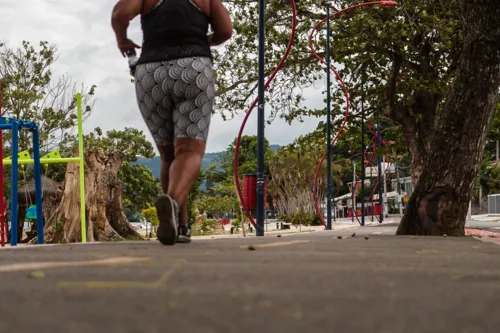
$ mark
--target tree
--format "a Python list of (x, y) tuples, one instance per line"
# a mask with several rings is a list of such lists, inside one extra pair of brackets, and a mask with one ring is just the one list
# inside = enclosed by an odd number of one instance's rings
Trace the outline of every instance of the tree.
[(422, 147), (420, 153), (426, 152), (422, 165), (422, 172), (414, 192), (410, 200), (409, 207), (398, 229), (398, 234), (437, 234), (464, 235), (465, 219), (475, 180), (483, 155), (489, 126), (496, 104), (498, 91), (500, 84), (500, 12), (500, 3), (496, 1), (461, 0), (464, 33), (462, 50), (456, 64), (456, 70), (439, 112), (430, 118), (437, 120), (432, 127), (435, 131), (428, 136), (432, 149)]
[[(118, 177), (118, 172), (123, 160), (123, 153), (117, 150), (106, 152), (100, 149), (94, 149), (85, 152), (85, 176), (86, 229), (87, 241), (113, 241), (127, 239), (141, 239), (139, 235), (130, 225), (125, 214), (122, 196), (122, 184)], [(79, 163), (68, 163), (61, 202), (53, 214), (46, 217), (45, 239), (46, 243), (64, 242), (62, 243), (82, 241), (81, 232), (79, 181)]]
[[(100, 128), (96, 129), (85, 137), (85, 190), (87, 217), (87, 235), (89, 241), (96, 240), (101, 241), (108, 240), (137, 239), (141, 238), (131, 227), (125, 213), (126, 206), (129, 210), (141, 211), (145, 207), (151, 206), (160, 191), (158, 180), (154, 178), (151, 171), (145, 167), (131, 164), (137, 161), (139, 155), (148, 158), (154, 157), (154, 150), (152, 145), (146, 138), (142, 131), (132, 128), (126, 128), (122, 130), (110, 130), (104, 136)], [(81, 240), (81, 231), (79, 211), (79, 190), (78, 164), (70, 163), (67, 167), (63, 196), (59, 205), (54, 214), (47, 218), (46, 238), (47, 242), (71, 242)]]
[[(205, 213), (210, 214), (216, 219), (222, 219), (226, 213), (235, 212), (238, 220), (242, 223), (240, 208), (240, 204), (236, 194), (235, 184), (232, 176), (227, 176), (229, 177), (211, 188), (210, 191), (206, 191), (198, 195), (192, 204), (201, 214)], [(204, 233), (211, 229), (215, 228), (216, 222), (214, 221), (208, 220), (202, 215), (201, 225), (196, 226)]]
[(99, 149), (107, 153), (117, 150), (123, 153), (123, 160), (119, 170), (118, 177), (123, 184), (123, 195), (124, 205), (126, 209), (136, 212), (140, 211), (145, 207), (154, 203), (157, 196), (161, 191), (159, 180), (154, 177), (151, 170), (145, 166), (134, 164), (139, 157), (150, 158), (155, 156), (153, 145), (147, 139), (142, 131), (134, 128), (126, 128), (123, 130), (113, 130), (107, 131), (105, 135), (99, 127), (92, 132), (84, 137), (85, 150)]
[(204, 196), (199, 198), (195, 203), (200, 212), (212, 213), (215, 218), (220, 219), (222, 215), (226, 213), (231, 210), (232, 206), (232, 200), (231, 196)]
[[(314, 195), (314, 180), (317, 166), (323, 154), (326, 143), (324, 136), (319, 136), (314, 133), (309, 135), (299, 137), (291, 144), (281, 148), (274, 152), (269, 159), (269, 193), (277, 200), (280, 213), (291, 215), (297, 213), (315, 214)], [(326, 193), (326, 162), (321, 167), (318, 182), (318, 200), (323, 203)], [(341, 181), (339, 175), (341, 169), (340, 165), (332, 164), (332, 176), (337, 189), (341, 187)]]
[[(256, 172), (257, 164), (257, 136), (242, 136), (240, 143), (238, 163), (238, 171), (240, 176), (247, 174), (253, 174)], [(234, 154), (236, 143), (236, 138), (227, 148), (224, 154), (222, 154), (218, 162), (220, 166), (225, 172), (222, 178), (224, 179), (229, 175), (234, 175)], [(264, 139), (265, 159), (267, 161), (271, 152), (270, 145), (267, 139)]]
[(485, 151), (485, 156), (486, 161), (496, 160), (497, 154), (497, 148), (500, 149), (497, 145), (500, 141), (500, 93), (497, 97), (496, 107), (490, 124)]
[[(57, 47), (44, 41), (40, 42), (38, 51), (28, 41), (23, 41), (22, 46), (16, 49), (10, 48), (0, 42), (0, 75), (3, 85), (3, 111), (6, 117), (35, 122), (39, 126), (40, 136), (40, 147), (42, 152), (54, 149), (70, 153), (74, 142), (74, 137), (70, 135), (77, 124), (76, 93), (80, 92), (82, 96), (83, 120), (91, 114), (93, 103), (93, 98), (96, 86), (86, 87), (73, 81), (69, 76), (63, 76), (54, 80), (51, 69), (57, 59)], [(31, 150), (32, 146), (31, 135), (22, 130), (19, 137), (19, 150)], [(10, 146), (10, 133), (6, 132), (4, 136), (4, 142)]]
[[(401, 0), (399, 9), (367, 8), (350, 12), (332, 22), (334, 41), (333, 59), (343, 65), (341, 74), (351, 88), (351, 105), (359, 111), (362, 86), (365, 97), (365, 105), (399, 123), (411, 157), (411, 175), (417, 186), (398, 234), (436, 234), (463, 235), (465, 218), (473, 182), (483, 155), (485, 135), (498, 89), (498, 0), (454, 0), (446, 2), (423, 0)], [(305, 37), (311, 28), (312, 20), (321, 19), (322, 14), (316, 14), (316, 1), (302, 1), (298, 7), (299, 20), (298, 39), (290, 56), (268, 96), (273, 110), (290, 121), (308, 115), (324, 115), (324, 110), (308, 110), (301, 106), (301, 88), (312, 84), (323, 76), (319, 63), (310, 56)], [(220, 91), (222, 105), (228, 110), (239, 110), (253, 95), (256, 79), (255, 62), (251, 56), (257, 52), (254, 37), (256, 33), (254, 4), (245, 5), (242, 0), (235, 2), (234, 20), (236, 35), (223, 53), (216, 55), (221, 61)], [(270, 1), (266, 21), (268, 51), (266, 72), (270, 71), (282, 52), (290, 20), (287, 3)], [(340, 89), (333, 94), (334, 108), (339, 114), (346, 102)], [(315, 47), (323, 57), (324, 33), (320, 33)], [(358, 2), (351, 0), (340, 0), (335, 3), (341, 8)], [(335, 117), (337, 124), (343, 117)], [(459, 96), (469, 96), (465, 101)]]

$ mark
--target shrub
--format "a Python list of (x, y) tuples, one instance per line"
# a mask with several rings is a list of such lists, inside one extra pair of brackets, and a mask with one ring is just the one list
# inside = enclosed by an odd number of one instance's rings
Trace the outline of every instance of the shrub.
[(158, 226), (159, 224), (156, 208), (151, 206), (146, 209), (144, 209), (142, 210), (142, 214), (146, 219), (148, 221), (154, 226)]

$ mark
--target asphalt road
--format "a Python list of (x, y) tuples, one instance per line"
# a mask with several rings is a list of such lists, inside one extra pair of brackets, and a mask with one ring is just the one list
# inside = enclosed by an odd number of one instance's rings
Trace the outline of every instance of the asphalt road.
[(410, 333), (434, 332), (466, 333), (498, 333), (500, 322), (500, 245), (493, 242), (484, 242), (468, 237), (458, 239), (449, 237), (409, 237), (393, 236), (394, 226), (382, 225), (370, 227), (276, 237), (200, 240), (165, 248), (155, 241), (33, 247), (0, 250), (0, 332), (110, 332), (263, 333), (271, 332)]

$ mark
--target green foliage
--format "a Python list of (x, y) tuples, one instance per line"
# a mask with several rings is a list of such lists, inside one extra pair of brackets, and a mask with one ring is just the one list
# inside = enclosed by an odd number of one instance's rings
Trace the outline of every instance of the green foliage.
[(153, 203), (158, 195), (161, 191), (159, 184), (159, 180), (154, 177), (150, 169), (141, 165), (133, 165), (128, 162), (124, 162), (119, 171), (119, 177), (123, 184), (123, 194), (124, 206), (134, 211), (139, 211), (141, 208)]
[(291, 223), (291, 221), (292, 217), (286, 214), (283, 214), (279, 216), (278, 219), (282, 221), (287, 223)]
[(477, 192), (481, 186), (483, 192), (483, 196), (500, 193), (500, 170), (499, 161), (496, 160), (497, 149), (497, 140), (500, 141), (500, 132), (499, 128), (500, 124), (500, 95), (497, 95), (497, 105), (491, 121), (484, 154), (482, 164), (480, 167), (478, 177), (477, 176), (475, 185)]
[(231, 225), (233, 229), (233, 232), (237, 232), (240, 229), (241, 225), (241, 220), (240, 218), (236, 218), (232, 220)]
[(108, 131), (104, 134), (100, 128), (97, 128), (92, 132), (84, 137), (85, 150), (94, 149), (100, 149), (106, 151), (120, 150), (124, 155), (124, 162), (136, 162), (138, 157), (151, 158), (155, 156), (154, 148), (151, 142), (148, 141), (142, 130), (127, 127), (123, 130), (112, 130)]
[(224, 190), (220, 190), (219, 195), (207, 196), (202, 196), (197, 199), (195, 203), (196, 206), (201, 213), (203, 212), (210, 213), (215, 216), (219, 218), (232, 209), (234, 204), (234, 193), (231, 195), (223, 195), (220, 193)]
[[(217, 73), (219, 99), (217, 103), (224, 117), (246, 109), (255, 96), (257, 76), (257, 63), (256, 58), (258, 42), (256, 38), (258, 31), (258, 3), (241, 0), (236, 0), (224, 3), (232, 17), (234, 30), (232, 40), (225, 45), (224, 52), (214, 48), (214, 57), (219, 69)], [(297, 9), (300, 14), (298, 18), (299, 26), (295, 45), (290, 54), (290, 61), (286, 62), (282, 71), (276, 77), (274, 83), (269, 88), (266, 98), (270, 102), (268, 109), (273, 119), (277, 113), (298, 111), (301, 107), (302, 95), (299, 89), (311, 84), (310, 76), (317, 76), (314, 71), (322, 67), (311, 59), (307, 43), (307, 36), (312, 23), (311, 18), (323, 19), (323, 14), (313, 14), (318, 7), (317, 2), (310, 0), (297, 2)], [(268, 76), (279, 61), (286, 47), (290, 32), (291, 19), (289, 2), (276, 0), (266, 1), (266, 24), (265, 28), (266, 36), (266, 63), (265, 71)]]
[[(241, 177), (246, 174), (255, 174), (257, 166), (257, 136), (241, 136), (238, 164), (238, 172)], [(221, 155), (218, 161), (220, 167), (224, 171), (217, 171), (214, 165), (207, 171), (206, 175), (207, 183), (211, 186), (226, 179), (234, 174), (234, 152), (236, 144), (236, 138), (228, 147), (223, 155)], [(270, 143), (265, 138), (265, 160), (267, 161), (271, 155)]]
[[(455, 66), (461, 52), (462, 42), (462, 30), (458, 1), (401, 0), (396, 8), (372, 6), (352, 10), (333, 19), (331, 24), (334, 47), (332, 53), (332, 59), (349, 88), (351, 114), (361, 111), (361, 94), (364, 93), (364, 106), (367, 112), (375, 111), (380, 117), (385, 129), (400, 124), (392, 130), (384, 133), (384, 140), (394, 140), (397, 144), (391, 148), (394, 154), (403, 155), (408, 152), (404, 144), (413, 139), (413, 154), (426, 149), (426, 140), (432, 132), (441, 108), (441, 104), (455, 72)], [(314, 24), (324, 18), (324, 8), (319, 8), (318, 1), (304, 0), (297, 4), (298, 19), (297, 36), (292, 51), (266, 96), (268, 100), (268, 109), (272, 112), (270, 119), (279, 116), (291, 122), (307, 116), (325, 116), (326, 108), (310, 109), (304, 108), (304, 88), (321, 84), (324, 78), (324, 68), (311, 54), (308, 44), (308, 38)], [(258, 12), (256, 2), (238, 0), (227, 3), (234, 25), (234, 37), (224, 50), (217, 52), (215, 56), (219, 66), (219, 108), (227, 114), (245, 110), (254, 96), (257, 77), (257, 45), (256, 40)], [(284, 52), (290, 32), (291, 21), (290, 6), (286, 1), (271, 0), (266, 3), (266, 73), (270, 73)], [(348, 146), (352, 153), (360, 147), (359, 132), (359, 120), (351, 116), (338, 145), (342, 147)], [(334, 128), (338, 129), (344, 118), (346, 98), (340, 86), (335, 80), (332, 104)], [(323, 24), (314, 40), (314, 46), (320, 56), (325, 57), (326, 30)], [(336, 10), (360, 3), (356, 0), (340, 0), (335, 2)], [(379, 149), (379, 153), (388, 153), (387, 149)], [(319, 132), (323, 138), (325, 132), (318, 127)]]
[(200, 221), (199, 223), (194, 225), (193, 231), (193, 235), (195, 235), (201, 233), (202, 235), (209, 234), (214, 232), (217, 225), (217, 221), (213, 219), (208, 219), (204, 216), (201, 216)]
[(489, 160), (496, 159), (496, 142), (500, 140), (500, 93), (497, 97), (497, 106), (493, 115), (490, 125), (488, 135), (487, 144), (485, 150), (485, 158)]
[[(200, 211), (207, 211), (218, 216), (226, 212), (233, 211), (238, 217), (240, 214), (240, 203), (237, 196), (234, 181), (234, 151), (236, 143), (236, 139), (227, 147), (226, 152), (219, 157), (218, 162), (220, 169), (213, 165), (204, 172), (204, 179), (206, 180), (207, 190), (201, 198), (197, 201), (196, 205)], [(241, 180), (245, 174), (255, 174), (257, 166), (257, 136), (242, 136), (240, 143), (238, 170)], [(265, 139), (265, 146), (266, 174), (270, 174), (267, 169), (268, 165), (268, 161), (272, 154), (269, 142)]]
[(318, 226), (322, 224), (320, 219), (318, 215), (314, 213), (309, 213), (301, 211), (288, 215), (281, 215), (279, 219), (287, 223), (291, 223), (294, 225)]
[[(315, 210), (314, 205), (314, 179), (319, 161), (324, 153), (326, 142), (323, 136), (314, 133), (310, 135), (301, 136), (292, 143), (279, 149), (273, 153), (269, 161), (269, 176), (268, 191), (279, 203), (279, 212), (282, 214), (290, 214), (297, 211), (301, 211), (314, 214)], [(319, 171), (318, 186), (318, 197), (320, 201), (324, 200), (326, 192), (327, 165), (325, 161)], [(333, 162), (332, 167), (332, 176), (337, 190), (343, 185), (340, 176), (341, 166)]]
[(195, 203), (198, 199), (200, 195), (200, 190), (201, 182), (202, 184), (204, 178), (203, 175), (203, 170), (202, 173), (198, 178), (196, 182), (189, 193), (187, 206), (188, 212), (188, 222), (191, 226), (195, 223), (197, 215), (196, 208), (197, 208)]
[(146, 220), (152, 224), (153, 226), (157, 226), (159, 225), (159, 221), (156, 209), (157, 208), (149, 206), (148, 208), (142, 210), (142, 214)]
[[(23, 41), (22, 46), (16, 49), (10, 48), (0, 42), (0, 76), (2, 80), (3, 98), (3, 111), (6, 116), (27, 121), (32, 121), (38, 124), (40, 132), (40, 146), (42, 151), (47, 151), (58, 148), (62, 152), (66, 152), (74, 145), (74, 137), (70, 134), (77, 124), (76, 93), (80, 92), (82, 96), (83, 120), (91, 114), (96, 85), (87, 88), (72, 81), (67, 75), (54, 80), (51, 69), (57, 57), (57, 48), (44, 41), (40, 42), (38, 50), (27, 41)], [(32, 150), (31, 134), (26, 131), (22, 131), (19, 138), (19, 150)], [(4, 138), (10, 145), (10, 134), (5, 132)]]
[[(39, 126), (41, 155), (58, 148), (62, 156), (71, 156), (77, 138), (73, 134), (77, 123), (76, 93), (82, 93), (82, 101), (83, 121), (91, 114), (96, 86), (93, 85), (89, 88), (75, 82), (68, 76), (54, 78), (51, 69), (57, 58), (57, 48), (45, 41), (40, 42), (38, 48), (34, 47), (28, 41), (23, 41), (21, 46), (17, 48), (12, 48), (0, 42), (0, 80), (2, 80), (2, 110), (5, 116), (17, 119), (35, 122)], [(45, 175), (57, 181), (63, 181), (65, 172), (65, 164), (57, 164), (50, 166), (43, 171)], [(32, 135), (27, 131), (21, 131), (19, 137), (19, 149), (32, 151)], [(11, 156), (11, 134), (8, 130), (3, 132), (3, 150), (4, 156)], [(32, 178), (32, 168), (26, 167), (26, 179), (20, 179), (20, 187)], [(8, 183), (10, 167), (6, 167), (6, 178), (4, 182)], [(10, 197), (7, 190), (5, 196)]]

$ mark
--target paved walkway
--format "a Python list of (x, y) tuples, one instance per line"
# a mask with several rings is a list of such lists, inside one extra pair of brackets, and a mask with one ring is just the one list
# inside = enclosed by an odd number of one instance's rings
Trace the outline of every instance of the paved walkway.
[(110, 332), (240, 333), (295, 332), (384, 333), (450, 332), (497, 333), (500, 326), (500, 245), (492, 238), (485, 238), (486, 242), (468, 237), (458, 239), (449, 237), (394, 237), (395, 225), (383, 225), (360, 228), (278, 236), (197, 240), (192, 243), (165, 247), (154, 241), (95, 244), (8, 248), (0, 251), (0, 332)]

